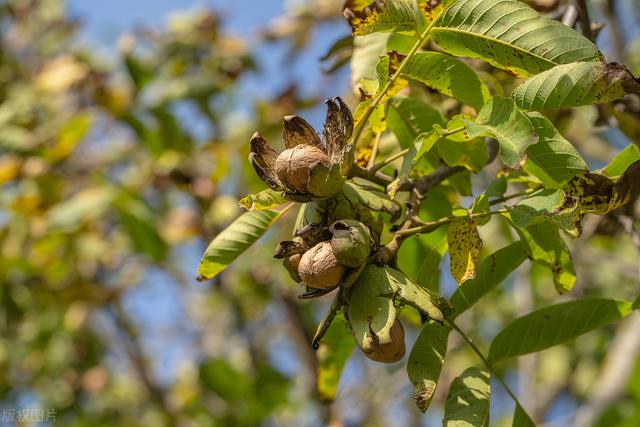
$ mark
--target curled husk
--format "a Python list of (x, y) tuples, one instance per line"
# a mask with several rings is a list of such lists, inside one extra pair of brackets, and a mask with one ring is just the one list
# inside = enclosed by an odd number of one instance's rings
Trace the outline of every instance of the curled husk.
[(331, 197), (339, 192), (346, 180), (347, 173), (353, 161), (353, 154), (349, 141), (353, 128), (353, 118), (348, 108), (340, 98), (327, 99), (327, 113), (324, 126), (323, 140), (305, 120), (298, 116), (288, 116), (284, 118), (282, 137), (285, 145), (285, 151), (277, 153), (258, 132), (251, 137), (251, 152), (249, 158), (251, 164), (258, 176), (273, 190), (282, 191), (285, 197), (293, 201), (304, 202)]
[(345, 267), (339, 264), (332, 251), (330, 242), (321, 242), (316, 245), (303, 254), (299, 263), (298, 270), (301, 280), (310, 287), (318, 289), (331, 289), (337, 286), (342, 278), (345, 271)]
[(331, 245), (334, 254), (339, 263), (345, 266), (355, 268), (365, 263), (370, 253), (372, 244), (371, 237), (368, 227), (364, 224), (355, 220), (340, 220), (333, 223), (330, 228), (332, 236)]
[(404, 338), (405, 336), (403, 326), (397, 318), (390, 330), (391, 341), (384, 344), (374, 338), (368, 350), (367, 351), (363, 350), (363, 354), (368, 358), (375, 361), (383, 363), (392, 363), (397, 362), (402, 359), (406, 351)]

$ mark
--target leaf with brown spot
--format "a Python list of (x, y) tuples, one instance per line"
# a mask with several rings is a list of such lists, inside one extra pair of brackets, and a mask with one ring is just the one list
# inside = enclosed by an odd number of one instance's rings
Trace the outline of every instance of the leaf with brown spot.
[(365, 35), (377, 32), (389, 32), (414, 34), (422, 20), (415, 1), (409, 0), (376, 0), (363, 8), (357, 7), (349, 7), (349, 2), (344, 6), (343, 15), (348, 21), (352, 29), (352, 36), (358, 36)]
[(462, 284), (467, 280), (475, 277), (478, 260), (482, 246), (482, 241), (479, 235), (475, 221), (469, 218), (457, 218), (450, 223), (447, 234), (450, 257), (450, 266), (452, 275), (458, 284)]
[(431, 323), (424, 326), (410, 354), (407, 364), (407, 373), (415, 389), (415, 394), (416, 404), (423, 413), (428, 409), (434, 394), (447, 350), (448, 337), (450, 329), (437, 323)]
[(553, 108), (575, 107), (609, 102), (620, 98), (627, 94), (640, 93), (640, 83), (624, 65), (599, 61), (594, 62), (580, 62), (558, 65), (546, 71), (529, 78), (514, 90), (511, 96), (518, 107), (529, 110), (539, 110)]

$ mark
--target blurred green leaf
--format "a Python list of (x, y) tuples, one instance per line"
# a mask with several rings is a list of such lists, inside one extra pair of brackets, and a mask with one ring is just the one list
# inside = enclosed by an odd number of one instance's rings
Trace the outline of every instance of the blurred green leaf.
[(200, 380), (205, 387), (219, 395), (223, 399), (231, 401), (245, 399), (250, 396), (252, 389), (250, 378), (231, 366), (227, 360), (219, 358), (205, 360), (200, 366)]
[(321, 400), (328, 402), (333, 401), (336, 395), (341, 376), (343, 369), (355, 346), (354, 338), (349, 331), (349, 327), (343, 315), (337, 315), (333, 320), (322, 340), (319, 347), (316, 351), (318, 361), (317, 384), (318, 392)]

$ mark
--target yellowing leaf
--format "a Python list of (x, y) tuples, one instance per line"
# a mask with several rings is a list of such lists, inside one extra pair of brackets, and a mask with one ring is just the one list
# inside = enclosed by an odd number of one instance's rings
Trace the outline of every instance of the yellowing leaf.
[(449, 226), (447, 236), (449, 246), (450, 260), (450, 266), (452, 275), (458, 284), (462, 284), (467, 280), (475, 277), (478, 258), (482, 247), (482, 241), (479, 235), (475, 221), (469, 218), (456, 218)]

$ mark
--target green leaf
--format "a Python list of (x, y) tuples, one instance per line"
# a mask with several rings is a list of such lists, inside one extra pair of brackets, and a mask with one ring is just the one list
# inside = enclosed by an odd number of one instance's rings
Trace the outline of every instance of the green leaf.
[(280, 192), (269, 189), (267, 189), (255, 194), (251, 194), (243, 198), (239, 202), (240, 206), (248, 210), (262, 210), (274, 208), (286, 202), (286, 201)]
[(445, 236), (432, 248), (428, 247), (418, 270), (417, 279), (418, 284), (435, 292), (439, 290), (440, 269), (439, 268), (440, 263), (444, 254), (448, 249), (448, 244)]
[(495, 96), (482, 107), (475, 121), (464, 119), (467, 126), (467, 132), (470, 137), (485, 136), (492, 136), (498, 141), (500, 148), (500, 157), (504, 164), (513, 168), (518, 168), (525, 158), (526, 149), (538, 141), (538, 136), (529, 118), (515, 106), (511, 99)]
[(441, 113), (431, 107), (425, 103), (414, 98), (402, 97), (395, 97), (389, 103), (387, 111), (387, 121), (389, 129), (395, 134), (402, 148), (409, 148), (419, 134), (431, 131), (434, 125), (437, 124), (443, 128), (446, 126), (446, 122)]
[(422, 133), (416, 137), (415, 141), (408, 154), (405, 156), (397, 178), (387, 186), (387, 192), (391, 198), (394, 198), (400, 188), (407, 180), (413, 167), (422, 157), (426, 153), (431, 149), (440, 138), (439, 129), (440, 131), (440, 126), (435, 124), (433, 130), (427, 133)]
[(459, 287), (451, 297), (450, 302), (454, 309), (454, 316), (457, 316), (468, 309), (487, 293), (495, 288), (507, 278), (509, 274), (513, 271), (527, 258), (527, 254), (525, 245), (522, 241), (517, 241), (495, 252), (483, 260), (480, 264), (475, 278), (467, 281), (463, 286)]
[(573, 231), (578, 229), (581, 217), (580, 208), (577, 198), (570, 197), (566, 197), (564, 192), (560, 190), (547, 189), (543, 189), (533, 193), (525, 199), (519, 202), (511, 208), (509, 214), (512, 220), (517, 227), (524, 228), (528, 226), (538, 218), (545, 218), (554, 222), (567, 231)]
[(540, 351), (565, 342), (599, 327), (621, 319), (631, 312), (632, 304), (625, 301), (600, 298), (584, 298), (582, 299), (548, 306), (537, 310), (515, 320), (500, 332), (493, 340), (490, 347), (488, 358), (490, 362), (500, 361), (511, 357)]
[(630, 93), (640, 93), (640, 84), (625, 66), (615, 63), (608, 64), (603, 61), (596, 62), (577, 62), (559, 65), (544, 72), (529, 78), (514, 90), (511, 96), (520, 108), (530, 110), (539, 110), (552, 108), (573, 107), (610, 102)]
[(566, 64), (582, 61), (594, 61), (602, 59), (602, 55), (593, 43), (575, 31), (559, 22), (542, 16), (532, 8), (517, 0), (459, 0), (449, 8), (432, 29), (432, 38), (440, 48), (455, 56), (478, 58), (488, 62), (499, 68), (524, 76), (540, 73), (559, 64)]
[[(477, 214), (484, 213), (488, 212), (490, 208), (489, 199), (486, 194), (480, 194), (474, 201), (471, 207), (471, 214)], [(487, 224), (490, 220), (491, 217), (489, 213), (485, 215), (473, 217), (479, 227), (480, 226)]]
[(640, 309), (640, 295), (635, 301), (632, 308), (635, 310)]
[[(470, 171), (474, 172), (478, 172), (485, 166), (488, 159), (488, 152), (484, 138), (471, 138), (466, 132), (458, 132), (441, 139), (437, 144), (438, 152), (446, 164), (450, 166), (463, 166)], [(452, 118), (447, 125), (447, 130), (452, 130), (464, 126), (466, 118), (459, 115)]]
[(637, 146), (632, 144), (621, 150), (607, 166), (603, 170), (604, 174), (610, 177), (617, 177), (623, 175), (630, 165), (639, 160), (640, 160), (640, 150)]
[(524, 409), (516, 402), (513, 418), (512, 427), (536, 427), (535, 423), (531, 419)]
[(157, 230), (154, 220), (154, 214), (150, 207), (141, 199), (122, 194), (115, 203), (121, 224), (131, 240), (136, 251), (147, 255), (155, 262), (161, 261), (167, 255), (169, 248), (167, 244), (160, 235)]
[(223, 399), (230, 401), (245, 399), (253, 388), (249, 377), (240, 372), (233, 367), (225, 359), (218, 358), (206, 360), (201, 364), (199, 374), (201, 383), (208, 389), (214, 392)]
[(457, 283), (461, 285), (466, 281), (475, 277), (476, 273), (476, 267), (482, 244), (475, 221), (467, 217), (468, 218), (457, 218), (450, 223), (447, 234), (447, 239), (449, 248), (451, 273)]
[(354, 37), (353, 41), (354, 45), (351, 61), (351, 84), (357, 94), (359, 88), (363, 88), (363, 82), (369, 80), (376, 80), (376, 65), (382, 55), (386, 54), (387, 50), (387, 46), (390, 36), (388, 33), (375, 33), (364, 36)]
[(333, 320), (322, 340), (316, 352), (318, 360), (317, 388), (320, 399), (324, 402), (332, 401), (336, 395), (342, 371), (355, 346), (353, 338), (348, 331), (349, 327), (343, 315), (337, 315)]
[(110, 206), (116, 195), (115, 189), (105, 186), (89, 188), (77, 193), (70, 198), (55, 205), (47, 212), (46, 217), (48, 227), (53, 230), (61, 229), (68, 231), (75, 229), (81, 226), (84, 221), (94, 219), (103, 214)]
[(413, 347), (407, 362), (407, 371), (409, 379), (414, 386), (416, 404), (422, 412), (426, 412), (430, 404), (434, 394), (444, 361), (447, 349), (448, 336), (451, 329), (437, 323), (430, 323), (424, 326)]
[(406, 78), (418, 81), (435, 90), (458, 100), (462, 103), (469, 105), (479, 111), (490, 97), (489, 91), (485, 84), (481, 81), (475, 71), (463, 62), (447, 54), (436, 52), (418, 52), (406, 62), (401, 75)]
[(538, 178), (546, 188), (559, 188), (575, 176), (588, 170), (588, 166), (572, 144), (564, 138), (547, 118), (536, 112), (527, 114), (539, 137), (539, 142), (528, 147), (527, 152), (527, 160), (524, 166), (525, 172)]
[(350, 7), (348, 3), (343, 11), (343, 15), (347, 18), (348, 22), (352, 29), (352, 36), (358, 36), (381, 32), (389, 32), (414, 34), (421, 23), (422, 19), (414, 0), (375, 0), (363, 9)]
[(266, 210), (261, 211), (249, 211), (243, 214), (232, 223), (224, 230), (214, 238), (207, 248), (198, 268), (199, 280), (207, 280), (211, 279), (221, 272), (232, 262), (264, 234), (279, 217), (284, 211)]
[(576, 279), (575, 271), (570, 253), (563, 239), (559, 234), (558, 227), (548, 223), (530, 225), (528, 228), (520, 228), (516, 227), (516, 230), (527, 247), (527, 251), (530, 258), (534, 261), (549, 268), (552, 272), (554, 284), (558, 292), (562, 294), (570, 291), (575, 283)]
[(443, 426), (448, 427), (484, 427), (489, 425), (490, 386), (488, 373), (479, 369), (471, 366), (452, 382), (446, 402), (444, 415)]
[(392, 218), (396, 218), (401, 212), (402, 208), (398, 203), (392, 200), (382, 191), (378, 188), (351, 182), (347, 182), (344, 186), (342, 192), (351, 194), (359, 199), (359, 203), (374, 211), (388, 213)]

